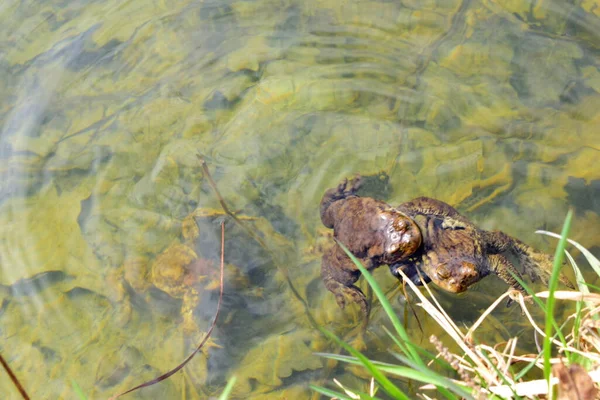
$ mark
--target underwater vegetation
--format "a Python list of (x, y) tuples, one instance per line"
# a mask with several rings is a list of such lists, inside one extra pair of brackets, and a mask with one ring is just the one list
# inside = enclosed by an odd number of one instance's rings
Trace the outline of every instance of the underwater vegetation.
[[(229, 399), (318, 398), (311, 385), (332, 388), (333, 379), (356, 391), (372, 377), (361, 367), (314, 354), (347, 352), (322, 327), (347, 343), (363, 342), (365, 357), (385, 363), (397, 362), (389, 317), (373, 298), (368, 327), (363, 333), (358, 306), (340, 309), (320, 278), (320, 259), (334, 243), (330, 231), (322, 226), (318, 206), (324, 191), (356, 173), (383, 177), (364, 188), (369, 196), (397, 205), (424, 195), (449, 204), (483, 230), (500, 230), (548, 254), (554, 247), (553, 239), (533, 234), (536, 229), (558, 232), (570, 207), (574, 207), (571, 237), (596, 256), (600, 247), (598, 136), (600, 117), (599, 4), (594, 0), (567, 2), (557, 0), (249, 1), (19, 1), (5, 0), (0, 5), (0, 353), (32, 398), (71, 398), (75, 392), (72, 380), (88, 398), (107, 398), (161, 375), (180, 364), (199, 344), (210, 327), (220, 295), (220, 226), (223, 221), (226, 234), (222, 305), (209, 341), (184, 369), (160, 383), (126, 395), (132, 398), (217, 398), (235, 375)], [(422, 299), (380, 267), (373, 274), (409, 338), (432, 353), (438, 350), (427, 338), (434, 334), (453, 355), (462, 348), (418, 304)], [(492, 302), (504, 293), (506, 285), (491, 275), (460, 295), (433, 290), (436, 299), (458, 327), (473, 325)], [(479, 343), (503, 343), (518, 335), (514, 354), (535, 353), (534, 327), (517, 307), (498, 307), (477, 328)], [(588, 284), (598, 285), (597, 277), (579, 253), (574, 258)], [(567, 303), (557, 299), (554, 319), (561, 325), (574, 312)], [(417, 384), (388, 376), (401, 391), (412, 394)], [(10, 379), (0, 379), (0, 393), (19, 395)], [(537, 292), (548, 289), (535, 282), (525, 281)], [(369, 286), (361, 279), (358, 285), (369, 299)], [(542, 310), (529, 306), (535, 322)], [(206, 160), (211, 179), (197, 158)]]

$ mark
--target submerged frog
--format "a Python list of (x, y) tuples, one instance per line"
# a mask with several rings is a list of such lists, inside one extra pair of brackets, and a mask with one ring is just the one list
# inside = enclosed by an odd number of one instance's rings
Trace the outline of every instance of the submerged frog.
[[(335, 238), (359, 258), (368, 269), (373, 269), (383, 264), (388, 264), (393, 275), (400, 277), (398, 271), (402, 270), (414, 283), (421, 284), (420, 275), (426, 282), (431, 281), (446, 291), (459, 293), (493, 272), (517, 291), (525, 292), (513, 275), (521, 277), (520, 273), (506, 256), (509, 252), (517, 256), (524, 269), (533, 280), (547, 281), (552, 267), (552, 257), (537, 251), (519, 240), (499, 231), (487, 231), (479, 229), (451, 206), (441, 201), (425, 197), (420, 197), (395, 207), (371, 198), (355, 196), (360, 184), (360, 176), (349, 186), (345, 180), (336, 188), (328, 190), (321, 201), (321, 217), (325, 226), (333, 228)], [(326, 287), (335, 294), (338, 304), (343, 308), (345, 304), (344, 296), (348, 296), (359, 304), (364, 313), (368, 312), (365, 296), (354, 284), (360, 276), (360, 272), (337, 244), (322, 257), (322, 277)], [(561, 277), (562, 282), (571, 287), (569, 282)]]
[[(126, 259), (122, 267), (116, 272), (138, 294), (145, 293), (153, 287), (167, 294), (173, 298), (182, 300), (181, 313), (183, 331), (187, 334), (195, 334), (201, 332), (194, 318), (194, 312), (199, 306), (201, 299), (201, 293), (205, 291), (218, 291), (220, 287), (220, 270), (217, 262), (200, 256), (196, 251), (195, 241), (200, 235), (197, 219), (212, 219), (224, 215), (220, 211), (208, 209), (197, 209), (183, 220), (181, 224), (183, 241), (176, 239), (152, 261), (145, 257), (136, 256)], [(237, 288), (246, 288), (250, 286), (248, 276), (235, 266), (228, 264), (224, 264), (225, 284)], [(121, 284), (119, 289), (118, 300), (123, 300), (126, 295), (126, 289)], [(126, 304), (127, 312), (131, 312), (130, 305)], [(118, 275), (112, 280), (122, 281)], [(255, 293), (260, 294), (260, 290), (256, 289)], [(240, 219), (247, 219), (241, 215)]]

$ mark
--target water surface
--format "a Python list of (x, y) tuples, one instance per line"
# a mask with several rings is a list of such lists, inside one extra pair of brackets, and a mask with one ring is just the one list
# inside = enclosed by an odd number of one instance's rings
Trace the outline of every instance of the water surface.
[[(558, 231), (569, 206), (575, 209), (572, 237), (597, 254), (600, 247), (599, 189), (600, 121), (600, 5), (593, 1), (373, 1), (37, 1), (4, 0), (0, 5), (0, 323), (1, 351), (34, 398), (73, 398), (72, 379), (92, 398), (105, 398), (156, 376), (179, 363), (201, 338), (214, 315), (218, 293), (219, 222), (226, 222), (226, 285), (223, 309), (210, 347), (170, 380), (128, 396), (132, 398), (206, 398), (219, 393), (230, 376), (238, 376), (234, 398), (315, 398), (307, 384), (331, 385), (334, 376), (357, 389), (366, 384), (359, 371), (326, 363), (315, 351), (339, 352), (321, 336), (314, 325), (325, 326), (351, 341), (356, 339), (356, 311), (341, 311), (319, 281), (320, 256), (329, 239), (319, 220), (317, 205), (324, 190), (355, 174), (389, 176), (373, 187), (373, 193), (394, 205), (422, 194), (450, 202), (484, 228), (502, 230), (549, 252), (556, 242), (532, 233), (539, 228)], [(459, 322), (471, 323), (506, 287), (492, 276), (463, 296), (440, 294), (442, 303)], [(533, 349), (533, 340), (515, 307), (499, 310), (480, 340), (494, 343), (521, 332), (523, 349)], [(386, 321), (377, 305), (366, 338), (369, 356), (389, 361), (392, 344), (382, 329)], [(225, 215), (196, 155), (203, 156), (224, 200), (262, 243)], [(421, 314), (423, 333), (410, 315), (406, 322), (413, 336), (425, 344), (430, 333), (444, 334)], [(384, 270), (376, 274), (402, 315), (406, 302)], [(177, 276), (179, 264), (198, 255), (196, 275)], [(156, 264), (165, 260), (173, 269), (173, 279), (160, 278)], [(19, 398), (7, 378), (0, 381), (0, 392)], [(190, 235), (189, 216), (194, 213), (199, 231)]]

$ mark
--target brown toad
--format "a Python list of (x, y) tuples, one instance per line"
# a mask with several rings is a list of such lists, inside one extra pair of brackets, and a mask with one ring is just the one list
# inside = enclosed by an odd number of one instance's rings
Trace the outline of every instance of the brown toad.
[[(362, 263), (369, 271), (381, 265), (391, 265), (397, 263), (417, 250), (421, 244), (421, 233), (412, 219), (402, 212), (381, 201), (367, 197), (359, 197), (355, 194), (361, 184), (361, 179), (358, 177), (350, 183), (345, 179), (337, 188), (329, 189), (322, 198), (320, 205), (321, 220), (325, 226), (334, 230), (334, 237), (348, 248)], [(363, 315), (368, 315), (368, 303), (364, 294), (354, 283), (360, 278), (360, 272), (341, 248), (337, 244), (325, 252), (322, 259), (322, 278), (327, 289), (334, 293), (339, 307), (344, 308), (346, 303), (345, 296), (360, 304)]]
[[(505, 255), (511, 253), (517, 256), (525, 271), (535, 280), (548, 281), (553, 257), (537, 251), (519, 240), (498, 231), (487, 231), (479, 229), (451, 206), (441, 201), (425, 197), (419, 197), (394, 208), (381, 201), (366, 197), (357, 197), (355, 193), (360, 185), (360, 179), (356, 179), (348, 190), (346, 180), (339, 187), (326, 192), (321, 203), (321, 218), (326, 227), (334, 228), (334, 236), (362, 261), (365, 266), (371, 270), (382, 264), (388, 264), (393, 275), (399, 276), (398, 270), (402, 270), (414, 283), (421, 284), (420, 274), (426, 282), (431, 281), (446, 291), (457, 293), (461, 292), (490, 273), (495, 273), (512, 287), (520, 291), (524, 291), (512, 274), (521, 277), (519, 272)], [(336, 245), (322, 257), (322, 276), (326, 287), (335, 294), (340, 307), (345, 306), (344, 295), (359, 303), (364, 313), (368, 310), (364, 294), (353, 285), (361, 275), (341, 248)], [(398, 243), (397, 247), (388, 247), (390, 243)], [(569, 286), (569, 282), (561, 278), (562, 282)]]
[[(514, 276), (522, 278), (520, 273), (506, 256), (510, 254), (516, 256), (524, 271), (534, 280), (548, 281), (553, 261), (552, 256), (539, 252), (521, 241), (499, 231), (486, 231), (478, 228), (448, 204), (432, 198), (420, 197), (396, 207), (412, 218), (419, 227), (423, 240), (422, 246), (408, 258), (390, 266), (391, 273), (397, 276), (400, 268), (414, 283), (421, 284), (417, 271), (421, 272), (426, 282), (431, 281), (444, 290), (455, 293), (463, 292), (470, 286), (489, 274), (494, 273), (514, 289), (525, 292)], [(561, 281), (566, 285), (572, 287), (570, 283), (561, 276)]]

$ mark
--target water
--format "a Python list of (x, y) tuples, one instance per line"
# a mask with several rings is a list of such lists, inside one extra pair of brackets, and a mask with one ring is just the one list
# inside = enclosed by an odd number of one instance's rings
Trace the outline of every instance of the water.
[[(275, 1), (121, 1), (33, 2), (4, 0), (0, 6), (0, 217), (1, 351), (34, 398), (74, 398), (72, 380), (91, 398), (105, 398), (156, 376), (179, 363), (202, 337), (216, 311), (220, 221), (226, 221), (226, 286), (223, 310), (213, 336), (214, 344), (168, 381), (128, 396), (132, 398), (205, 398), (219, 393), (229, 376), (238, 376), (234, 398), (315, 398), (307, 383), (330, 385), (334, 376), (356, 388), (364, 382), (357, 371), (339, 366), (332, 368), (313, 351), (339, 351), (320, 336), (310, 318), (353, 341), (356, 314), (340, 311), (319, 280), (319, 259), (328, 233), (320, 224), (317, 206), (324, 190), (353, 174), (388, 173), (390, 184), (377, 192), (393, 205), (420, 195), (435, 197), (457, 206), (485, 229), (500, 229), (549, 252), (555, 242), (532, 233), (538, 228), (558, 231), (569, 206), (575, 209), (572, 237), (597, 254), (600, 247), (598, 140), (600, 113), (599, 3), (592, 1), (405, 1), (401, 2)], [(506, 288), (492, 276), (463, 296), (440, 294), (443, 303), (457, 320), (469, 323)], [(376, 308), (366, 339), (371, 357), (390, 360), (387, 349), (393, 347), (381, 328), (387, 319)], [(515, 308), (496, 312), (497, 323), (482, 340), (503, 340), (523, 328)], [(264, 241), (263, 246), (225, 215), (196, 155), (203, 156), (227, 205)], [(202, 260), (195, 276), (183, 276), (180, 264), (192, 255), (181, 248), (193, 249)], [(441, 331), (421, 315), (426, 332), (420, 332), (410, 314), (407, 323), (415, 339)], [(199, 237), (187, 235), (187, 216), (197, 209)], [(10, 398), (19, 398), (8, 379), (1, 379), (0, 391)], [(166, 248), (175, 254), (162, 270), (155, 267)], [(383, 270), (377, 278), (389, 291), (396, 285)], [(403, 296), (391, 291), (398, 313), (403, 312)], [(189, 290), (190, 281), (200, 289), (196, 299)], [(157, 271), (172, 271), (171, 278), (160, 277)], [(525, 334), (522, 347), (533, 346)]]

